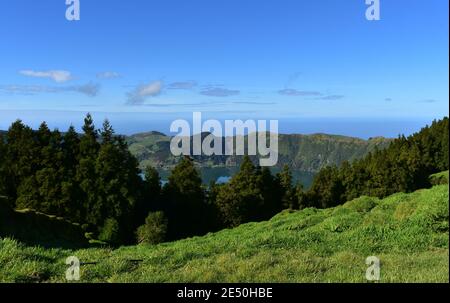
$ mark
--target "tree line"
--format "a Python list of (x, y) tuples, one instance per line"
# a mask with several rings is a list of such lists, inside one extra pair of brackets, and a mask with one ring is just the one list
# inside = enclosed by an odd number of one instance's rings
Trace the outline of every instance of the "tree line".
[(431, 186), (429, 175), (449, 169), (449, 156), (448, 152), (449, 136), (449, 129), (448, 118), (446, 117), (438, 121), (433, 121), (431, 125), (423, 128), (418, 132), (408, 137), (400, 136), (396, 139), (385, 149), (372, 152), (363, 158), (352, 162), (344, 162), (340, 167), (330, 166), (323, 169), (316, 175), (311, 188), (304, 197), (304, 206), (310, 206), (326, 208), (335, 206), (363, 195), (372, 196), (382, 198), (397, 192), (411, 192), (421, 188), (426, 188)]
[(142, 173), (138, 167), (138, 161), (129, 151), (124, 137), (116, 135), (107, 119), (99, 130), (95, 128), (92, 117), (88, 114), (84, 120), (83, 132), (79, 135), (72, 126), (64, 133), (49, 129), (44, 121), (36, 132), (19, 121), (14, 122), (6, 133), (0, 135), (0, 196), (6, 196), (11, 207), (19, 209), (29, 208), (44, 213), (63, 217), (73, 222), (80, 223), (88, 236), (114, 245), (138, 243), (156, 243), (204, 234), (248, 222), (266, 220), (285, 209), (302, 209), (308, 207), (325, 208), (335, 206), (362, 195), (383, 197), (396, 192), (407, 192), (430, 186), (428, 175), (448, 169), (448, 117), (435, 122), (408, 138), (402, 136), (392, 142), (387, 149), (377, 150), (364, 158), (338, 167), (333, 166), (322, 169), (315, 178), (311, 188), (307, 191), (299, 184), (294, 184), (291, 172), (286, 165), (279, 174), (272, 175), (270, 168), (255, 166), (249, 157), (245, 157), (238, 172), (228, 183), (204, 185), (193, 160), (184, 156), (172, 170), (166, 184), (162, 185), (158, 171), (152, 167), (147, 167)]

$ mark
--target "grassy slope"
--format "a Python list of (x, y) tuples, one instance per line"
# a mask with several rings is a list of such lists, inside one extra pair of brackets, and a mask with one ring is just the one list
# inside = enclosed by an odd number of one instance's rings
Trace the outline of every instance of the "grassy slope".
[(14, 210), (9, 207), (4, 199), (0, 195), (0, 237), (12, 237), (30, 245), (39, 245), (47, 247), (65, 247), (69, 248), (80, 247), (88, 247), (88, 241), (85, 237), (81, 227), (79, 224), (72, 223), (60, 217), (45, 214), (28, 209), (18, 210)]
[[(0, 281), (64, 281), (66, 267), (64, 263), (66, 256), (75, 255), (83, 262), (95, 262), (99, 264), (82, 266), (81, 281), (118, 282), (304, 282), (365, 282), (366, 257), (374, 255), (379, 257), (382, 263), (381, 274), (382, 282), (449, 282), (448, 227), (448, 185), (439, 185), (432, 188), (409, 194), (399, 193), (382, 200), (366, 197), (362, 197), (339, 207), (325, 210), (308, 209), (293, 213), (283, 212), (267, 222), (245, 224), (233, 230), (226, 230), (205, 236), (154, 246), (124, 247), (116, 250), (106, 249), (86, 249), (76, 251), (25, 247), (12, 240), (0, 240)], [(128, 261), (132, 259), (142, 259), (141, 264)]]

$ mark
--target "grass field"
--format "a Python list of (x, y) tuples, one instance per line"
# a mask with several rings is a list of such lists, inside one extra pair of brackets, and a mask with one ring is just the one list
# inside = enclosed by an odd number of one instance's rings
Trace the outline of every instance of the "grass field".
[(430, 189), (421, 190), (410, 194), (399, 193), (382, 200), (368, 197), (362, 197), (338, 207), (324, 210), (308, 209), (292, 213), (283, 212), (267, 222), (245, 224), (237, 228), (208, 235), (155, 246), (143, 246), (123, 247), (118, 249), (94, 248), (79, 250), (47, 249), (25, 246), (9, 239), (0, 240), (0, 282), (65, 282), (65, 273), (68, 267), (64, 260), (69, 256), (77, 256), (81, 262), (97, 262), (94, 264), (81, 266), (81, 282), (366, 282), (365, 275), (367, 267), (365, 261), (368, 256), (377, 256), (381, 261), (381, 282), (449, 282), (449, 248), (448, 185), (438, 185)]

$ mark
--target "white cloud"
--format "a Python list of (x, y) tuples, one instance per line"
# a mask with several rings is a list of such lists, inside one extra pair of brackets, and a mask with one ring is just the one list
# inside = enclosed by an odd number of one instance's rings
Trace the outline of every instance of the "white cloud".
[(153, 97), (158, 95), (161, 93), (163, 85), (162, 81), (155, 81), (150, 83), (136, 87), (134, 90), (128, 93), (128, 104), (135, 105), (142, 104), (145, 100), (145, 99), (149, 97)]
[(26, 70), (21, 70), (19, 73), (25, 76), (39, 78), (49, 78), (56, 82), (60, 83), (69, 81), (73, 78), (70, 72), (69, 71), (59, 70), (42, 71)]

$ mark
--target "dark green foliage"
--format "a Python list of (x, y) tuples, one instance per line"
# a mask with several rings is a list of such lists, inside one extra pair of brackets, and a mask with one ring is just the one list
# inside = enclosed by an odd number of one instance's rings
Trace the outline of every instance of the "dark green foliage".
[(307, 195), (310, 205), (323, 208), (335, 206), (363, 195), (379, 197), (381, 198), (397, 192), (410, 192), (422, 188), (426, 188), (431, 186), (429, 175), (448, 169), (448, 117), (438, 121), (434, 121), (431, 125), (424, 128), (419, 132), (407, 138), (402, 136), (392, 142), (387, 149), (376, 150), (365, 157), (352, 163), (344, 162), (340, 168), (330, 167), (321, 170), (316, 177), (310, 190)]
[(150, 166), (148, 166), (145, 171), (145, 184), (147, 188), (148, 193), (150, 194), (159, 195), (161, 191), (161, 179), (157, 170)]
[(8, 197), (11, 201), (15, 202), (17, 198), (17, 189), (25, 179), (34, 174), (39, 164), (39, 158), (35, 157), (37, 146), (37, 139), (30, 128), (26, 126), (19, 120), (18, 120), (12, 124), (7, 133), (5, 140), (7, 144), (4, 150), (5, 154), (3, 158), (1, 172), (4, 174), (2, 178), (4, 181), (4, 195)]
[(442, 182), (442, 176), (428, 176), (448, 169), (448, 118), (438, 121), (407, 138), (402, 136), (395, 140), (385, 149), (375, 149), (364, 158), (350, 162), (342, 161), (339, 167), (332, 165), (321, 169), (309, 190), (305, 191), (301, 184), (294, 184), (292, 174), (287, 165), (274, 177), (269, 169), (255, 166), (248, 156), (243, 157), (240, 170), (228, 183), (220, 185), (213, 183), (208, 189), (204, 188), (196, 163), (189, 157), (183, 157), (172, 171), (167, 183), (162, 189), (159, 173), (153, 168), (148, 166), (144, 172), (145, 178), (141, 178), (137, 159), (130, 153), (125, 138), (116, 135), (109, 122), (105, 121), (101, 130), (95, 128), (92, 118), (88, 113), (85, 119), (82, 134), (77, 134), (72, 126), (64, 135), (57, 130), (51, 131), (44, 122), (36, 132), (19, 121), (13, 123), (6, 134), (0, 134), (0, 213), (4, 216), (15, 208), (30, 212), (36, 211), (79, 223), (90, 236), (115, 245), (129, 244), (136, 240), (136, 229), (139, 242), (154, 243), (205, 234), (226, 227), (234, 227), (246, 222), (266, 220), (284, 209), (329, 208), (362, 196), (384, 197), (397, 192), (410, 192)]
[(338, 205), (342, 201), (345, 189), (342, 181), (339, 177), (339, 171), (336, 166), (331, 166), (325, 168), (321, 170), (315, 178), (313, 184), (308, 193), (310, 201), (312, 201), (311, 206), (322, 208), (327, 208), (332, 207)]
[(297, 206), (297, 209), (301, 210), (305, 208), (310, 207), (307, 194), (304, 190), (302, 184), (298, 183), (296, 187), (295, 188), (295, 199), (296, 203), (293, 207)]
[[(299, 202), (296, 194), (297, 188), (293, 188), (293, 178), (289, 166), (285, 165), (282, 170), (277, 176), (278, 181), (283, 191), (282, 204), (284, 209), (299, 209)], [(301, 184), (299, 188), (301, 190)]]
[(166, 239), (166, 235), (167, 231), (168, 221), (163, 212), (159, 211), (157, 212), (149, 213), (145, 220), (145, 224), (139, 227), (136, 233), (137, 239), (137, 243), (142, 244), (157, 244), (162, 242)]
[(430, 178), (430, 182), (433, 186), (438, 185), (449, 184), (449, 172), (448, 170), (443, 172), (431, 175)]
[[(87, 226), (87, 229), (97, 235), (101, 233), (102, 237), (111, 238), (111, 243), (124, 243), (134, 241), (133, 232), (136, 228), (133, 224), (136, 205), (141, 198), (142, 179), (140, 178), (137, 160), (129, 153), (127, 145), (122, 137), (114, 135), (114, 131), (108, 121), (105, 122), (101, 131), (96, 130), (91, 116), (88, 114), (85, 119), (82, 135), (77, 134), (72, 126), (63, 136), (58, 130), (51, 131), (44, 121), (36, 132), (17, 121), (10, 127), (5, 137), (0, 139), (0, 194), (7, 197), (16, 209), (30, 209), (51, 215), (60, 216)], [(117, 234), (111, 234), (114, 224), (117, 228)], [(109, 229), (107, 234), (105, 228)]]
[(8, 200), (4, 197), (0, 196), (0, 238), (8, 237), (16, 239), (31, 245), (37, 245), (47, 247), (65, 247), (69, 248), (86, 247), (88, 242), (84, 235), (83, 231), (79, 224), (72, 223), (60, 217), (46, 215), (32, 210), (28, 210), (14, 211), (10, 206)]
[(262, 209), (264, 201), (257, 183), (256, 169), (249, 157), (245, 157), (241, 165), (240, 170), (230, 181), (222, 187), (217, 196), (216, 204), (218, 208), (225, 226), (234, 227), (246, 222), (252, 221), (257, 219), (258, 211)]
[(79, 184), (80, 192), (81, 210), (82, 208), (81, 216), (85, 221), (87, 223), (94, 226), (102, 226), (102, 223), (99, 219), (102, 209), (101, 205), (97, 203), (98, 189), (96, 169), (96, 160), (100, 146), (97, 140), (98, 135), (93, 122), (91, 115), (89, 114), (85, 117), (83, 129), (84, 133), (80, 140), (79, 155), (79, 159), (77, 163), (76, 170), (75, 181)]
[(7, 174), (5, 165), (2, 165), (1, 163), (5, 163), (6, 159), (6, 151), (7, 151), (4, 137), (2, 133), (0, 133), (0, 193), (0, 197), (2, 197), (2, 195), (6, 195), (7, 187)]
[(173, 239), (186, 237), (203, 234), (209, 230), (208, 225), (208, 206), (205, 191), (203, 187), (201, 178), (191, 158), (185, 156), (172, 171), (167, 184), (163, 187), (163, 209), (167, 215), (169, 220), (168, 235), (169, 239)]
[(158, 171), (149, 165), (144, 172), (144, 179), (142, 189), (142, 198), (137, 201), (135, 214), (134, 215), (134, 221), (136, 226), (139, 226), (145, 222), (146, 216), (149, 212), (155, 211), (162, 208), (161, 189), (161, 180)]
[[(255, 167), (249, 157), (244, 157), (240, 170), (228, 183), (220, 187), (216, 199), (216, 205), (219, 211), (223, 224), (228, 227), (234, 227), (246, 222), (263, 220), (268, 219), (279, 211), (283, 209), (283, 200), (287, 195), (284, 188), (280, 184), (279, 179), (284, 177), (274, 178), (267, 168), (262, 169)], [(292, 187), (285, 184), (285, 186)]]
[(99, 236), (99, 240), (110, 244), (115, 245), (120, 243), (120, 235), (119, 224), (117, 220), (113, 218), (108, 218), (107, 220), (106, 218), (104, 225), (101, 229)]
[(133, 216), (133, 212), (140, 197), (140, 192), (142, 180), (139, 176), (139, 171), (137, 168), (137, 162), (134, 158), (130, 156), (126, 145), (121, 137), (114, 136), (114, 133), (108, 121), (106, 120), (100, 133), (102, 139), (100, 148), (95, 161), (96, 190), (95, 203), (91, 208), (91, 213), (87, 216), (92, 218), (91, 224), (98, 225), (106, 218), (114, 218), (124, 229), (123, 235), (129, 234), (127, 238), (121, 238), (122, 241), (131, 240)]

